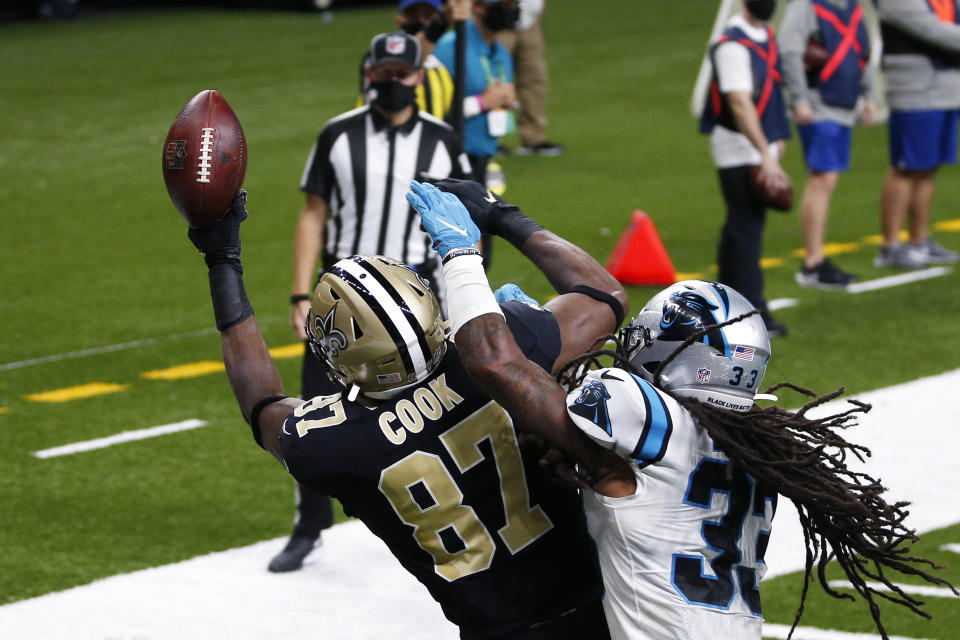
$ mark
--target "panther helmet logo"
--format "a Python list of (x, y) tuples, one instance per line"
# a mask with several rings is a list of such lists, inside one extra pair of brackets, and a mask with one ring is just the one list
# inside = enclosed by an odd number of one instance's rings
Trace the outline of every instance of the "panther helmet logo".
[[(690, 291), (681, 291), (672, 294), (664, 303), (660, 324), (659, 340), (672, 341), (682, 341), (694, 333), (709, 325), (720, 323), (714, 312), (720, 308), (706, 299), (703, 295)], [(726, 352), (726, 340), (721, 329), (707, 334), (700, 341), (722, 352)], [(716, 287), (722, 301), (730, 308), (726, 293), (721, 287)]]

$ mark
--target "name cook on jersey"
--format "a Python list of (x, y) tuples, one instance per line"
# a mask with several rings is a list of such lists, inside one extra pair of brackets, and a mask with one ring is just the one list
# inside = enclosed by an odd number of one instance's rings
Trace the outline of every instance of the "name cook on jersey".
[[(435, 421), (440, 419), (445, 411), (449, 411), (465, 399), (447, 385), (445, 374), (441, 374), (429, 382), (429, 386), (420, 387), (413, 393), (413, 401), (406, 399), (399, 400), (392, 411), (384, 411), (379, 418), (379, 425), (383, 433), (392, 444), (399, 445), (405, 441), (407, 432), (418, 433), (423, 429), (425, 419)], [(401, 427), (394, 428), (393, 423), (399, 420)]]

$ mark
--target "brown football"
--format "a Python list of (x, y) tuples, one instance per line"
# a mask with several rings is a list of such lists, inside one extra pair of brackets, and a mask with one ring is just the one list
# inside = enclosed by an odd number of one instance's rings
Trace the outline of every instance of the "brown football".
[(778, 182), (769, 188), (757, 179), (760, 167), (758, 166), (751, 166), (751, 184), (754, 191), (764, 204), (768, 207), (778, 211), (791, 211), (793, 203), (793, 190), (789, 179)]
[(812, 39), (808, 41), (803, 58), (805, 70), (819, 72), (827, 63), (831, 57), (830, 52), (817, 40)]
[(192, 228), (204, 228), (213, 224), (225, 214), (243, 183), (247, 162), (247, 150), (242, 125), (232, 109), (217, 90), (206, 90), (199, 93), (184, 106), (169, 129), (164, 145), (162, 162), (164, 179), (169, 196), (177, 209)]

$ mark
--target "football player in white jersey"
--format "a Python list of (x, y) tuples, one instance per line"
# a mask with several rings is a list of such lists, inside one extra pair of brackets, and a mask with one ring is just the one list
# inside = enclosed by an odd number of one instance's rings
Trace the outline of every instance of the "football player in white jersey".
[[(567, 413), (575, 425), (595, 442), (629, 462), (636, 488), (626, 496), (612, 496), (596, 491), (585, 491), (584, 500), (590, 531), (597, 543), (607, 596), (604, 605), (613, 638), (760, 638), (762, 621), (758, 584), (765, 571), (764, 555), (778, 495), (731, 461), (689, 412), (671, 396), (638, 375), (616, 367), (590, 371), (566, 399)], [(722, 407), (748, 411), (766, 367), (771, 347), (759, 313), (704, 336), (706, 342), (693, 342), (686, 351), (699, 354), (693, 367), (689, 358), (677, 357), (661, 372), (661, 384)], [(628, 328), (628, 345), (643, 353), (651, 374), (679, 343), (705, 325), (714, 325), (750, 312), (754, 308), (739, 294), (723, 284), (689, 281), (672, 286), (650, 301)]]
[[(614, 367), (587, 371), (587, 363), (597, 364), (596, 353), (574, 361), (566, 368), (569, 392), (524, 359), (506, 330), (476, 253), (465, 239), (474, 226), (510, 238), (513, 229), (530, 222), (518, 209), (459, 181), (446, 180), (435, 186), (414, 183), (408, 197), (437, 246), (444, 246), (443, 268), (456, 344), (471, 377), (511, 415), (520, 428), (540, 436), (578, 465), (575, 478), (582, 487), (590, 531), (597, 543), (606, 591), (604, 607), (612, 638), (638, 640), (728, 638), (761, 638), (762, 616), (759, 586), (778, 493), (796, 505), (808, 544), (806, 581), (814, 567), (836, 558), (853, 585), (867, 601), (880, 634), (887, 638), (874, 599), (881, 591), (865, 581), (867, 577), (893, 587), (885, 572), (893, 570), (920, 576), (935, 584), (949, 584), (920, 570), (931, 562), (905, 554), (907, 544), (916, 539), (903, 523), (905, 504), (887, 504), (880, 495), (884, 488), (870, 476), (847, 470), (845, 455), (863, 456), (864, 448), (846, 442), (836, 431), (869, 407), (856, 402), (851, 410), (818, 421), (774, 407), (754, 408), (771, 350), (762, 318), (743, 296), (725, 285), (700, 281), (679, 282), (656, 295), (619, 334)], [(928, 618), (919, 601), (897, 590), (897, 602)], [(820, 575), (821, 585), (832, 595), (839, 596)], [(811, 402), (808, 407), (837, 396), (839, 392)]]

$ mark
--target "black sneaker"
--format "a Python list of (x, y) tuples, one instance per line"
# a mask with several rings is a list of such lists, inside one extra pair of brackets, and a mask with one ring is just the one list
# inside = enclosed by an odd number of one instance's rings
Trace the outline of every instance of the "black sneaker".
[(856, 275), (845, 272), (840, 269), (827, 258), (825, 258), (813, 268), (802, 267), (801, 271), (795, 274), (795, 279), (798, 285), (802, 286), (829, 290), (842, 289), (857, 279)]
[(767, 332), (769, 338), (781, 337), (787, 335), (787, 328), (772, 317), (769, 312), (765, 312), (761, 314), (761, 316), (764, 322)]
[(272, 572), (289, 572), (301, 569), (306, 561), (322, 544), (320, 536), (315, 537), (301, 534), (294, 534), (289, 539), (283, 550), (271, 560), (267, 569)]
[(564, 151), (564, 146), (559, 144), (553, 143), (546, 140), (535, 145), (521, 145), (516, 148), (517, 155), (537, 155), (547, 157), (553, 157), (561, 155)]

